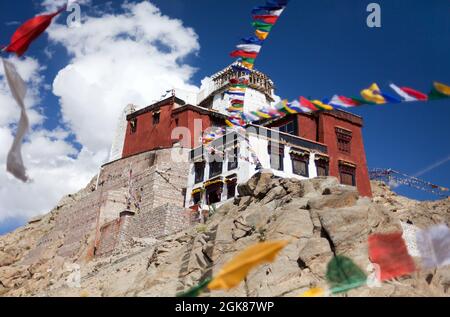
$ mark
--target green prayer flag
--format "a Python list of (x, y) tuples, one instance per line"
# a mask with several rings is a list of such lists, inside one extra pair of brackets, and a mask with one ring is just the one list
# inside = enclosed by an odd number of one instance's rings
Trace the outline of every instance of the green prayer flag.
[(342, 293), (354, 288), (357, 288), (366, 284), (367, 278), (364, 272), (355, 264), (349, 258), (342, 256), (337, 256), (332, 259), (328, 265), (326, 276), (327, 281), (329, 285), (331, 292), (334, 294)]
[(256, 21), (251, 24), (257, 29), (266, 32), (270, 32), (272, 30), (273, 26), (273, 25), (258, 21)]
[(450, 97), (446, 95), (441, 93), (434, 88), (433, 88), (431, 92), (428, 95), (429, 100), (436, 100), (448, 98)]
[(188, 290), (189, 291), (179, 293), (175, 296), (177, 297), (198, 297), (204, 290), (212, 280), (212, 278), (208, 278), (202, 282)]

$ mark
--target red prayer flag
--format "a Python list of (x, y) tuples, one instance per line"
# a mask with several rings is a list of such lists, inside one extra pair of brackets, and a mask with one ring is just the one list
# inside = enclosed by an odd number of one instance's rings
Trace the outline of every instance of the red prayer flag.
[(258, 53), (252, 52), (246, 52), (242, 50), (235, 50), (237, 51), (233, 51), (230, 55), (231, 57), (235, 57), (252, 58), (256, 58), (258, 55)]
[(300, 97), (300, 103), (301, 105), (314, 111), (317, 111), (318, 109), (312, 102), (307, 99), (303, 97)]
[(377, 263), (380, 267), (381, 273), (380, 280), (384, 281), (413, 273), (416, 269), (414, 261), (408, 253), (407, 247), (402, 237), (402, 233), (393, 233), (391, 234), (376, 234), (369, 236), (369, 256), (372, 263)]
[(279, 17), (278, 16), (270, 15), (256, 15), (252, 17), (255, 20), (259, 20), (265, 22), (263, 23), (272, 24), (276, 24), (277, 21)]
[(424, 101), (428, 100), (428, 96), (425, 94), (410, 88), (406, 87), (401, 87), (402, 90), (411, 96), (419, 100)]
[(5, 51), (12, 53), (16, 53), (19, 57), (23, 55), (27, 50), (31, 43), (41, 35), (48, 27), (51, 23), (53, 18), (65, 10), (65, 7), (54, 13), (38, 16), (31, 19), (27, 21), (18, 28), (13, 35), (11, 39), (10, 44), (6, 47)]

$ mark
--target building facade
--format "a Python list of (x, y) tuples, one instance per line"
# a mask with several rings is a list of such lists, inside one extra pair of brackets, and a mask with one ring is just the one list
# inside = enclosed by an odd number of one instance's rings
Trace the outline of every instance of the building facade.
[[(363, 121), (361, 117), (341, 110), (327, 112), (305, 113), (289, 115), (277, 119), (263, 120), (247, 127), (243, 135), (231, 132), (219, 138), (207, 146), (203, 146), (201, 139), (204, 132), (216, 128), (224, 128), (229, 104), (225, 93), (230, 86), (230, 80), (237, 75), (230, 66), (211, 77), (211, 82), (201, 90), (197, 97), (197, 105), (190, 105), (175, 95), (128, 115), (122, 158), (126, 158), (141, 153), (173, 148), (175, 144), (191, 151), (189, 164), (184, 207), (202, 208), (234, 198), (237, 194), (236, 185), (245, 182), (261, 169), (269, 169), (278, 177), (311, 178), (322, 176), (333, 176), (338, 178), (342, 184), (357, 187), (362, 196), (371, 196), (371, 191), (362, 133)], [(274, 84), (267, 76), (255, 70), (251, 72), (249, 79), (250, 87), (246, 90), (244, 107), (244, 111), (248, 112), (269, 106), (274, 103)]]

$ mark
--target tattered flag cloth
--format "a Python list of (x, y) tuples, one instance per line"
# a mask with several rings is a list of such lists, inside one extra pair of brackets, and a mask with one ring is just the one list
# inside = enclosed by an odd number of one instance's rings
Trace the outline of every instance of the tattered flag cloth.
[(417, 232), (417, 243), (421, 256), (421, 262), (424, 267), (428, 269), (436, 268), (445, 266), (450, 264), (450, 229), (446, 225), (442, 224)]
[(326, 276), (327, 282), (332, 293), (335, 294), (341, 293), (356, 288), (360, 287), (366, 284), (367, 278), (364, 272), (354, 263), (349, 258), (342, 256), (337, 256), (332, 259), (328, 265), (327, 270)]
[(250, 247), (238, 255), (225, 265), (219, 273), (207, 287), (211, 290), (227, 290), (235, 287), (241, 283), (246, 277), (250, 270), (261, 264), (273, 262), (278, 254), (289, 242), (287, 241), (279, 241), (275, 242), (264, 242)]
[(384, 281), (399, 277), (413, 273), (416, 269), (413, 259), (408, 253), (407, 247), (402, 237), (402, 233), (393, 233), (391, 234), (375, 234), (370, 236), (368, 241), (369, 243), (369, 256), (372, 263), (377, 263), (380, 267), (381, 273), (380, 277), (382, 282)]
[(26, 95), (27, 89), (25, 83), (18, 73), (14, 65), (5, 59), (2, 59), (3, 62), (5, 75), (12, 95), (20, 108), (21, 114), (16, 135), (7, 157), (7, 171), (9, 172), (17, 178), (26, 183), (29, 179), (24, 166), (21, 152), (22, 142), (25, 135), (29, 127), (29, 122), (24, 103), (24, 99)]
[(53, 18), (65, 10), (65, 7), (54, 13), (38, 16), (31, 19), (27, 21), (19, 27), (13, 35), (10, 44), (6, 47), (5, 51), (15, 53), (19, 56), (22, 56), (27, 50), (31, 43), (41, 35), (48, 27), (51, 23)]

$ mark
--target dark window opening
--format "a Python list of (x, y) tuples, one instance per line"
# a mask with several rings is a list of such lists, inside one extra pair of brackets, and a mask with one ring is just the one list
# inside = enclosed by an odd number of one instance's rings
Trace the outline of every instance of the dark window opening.
[(351, 153), (351, 148), (352, 132), (350, 131), (339, 128), (336, 128), (337, 141), (338, 149), (341, 152), (349, 154)]
[(178, 128), (179, 124), (179, 119), (177, 119), (179, 118), (175, 119), (175, 124)]
[(348, 166), (344, 165), (340, 165), (339, 169), (340, 171), (340, 178), (341, 184), (346, 185), (352, 186), (356, 186), (356, 169), (353, 167)]
[(136, 133), (137, 131), (137, 119), (134, 119), (130, 121), (130, 130), (132, 134)]
[(198, 162), (196, 163), (195, 164), (195, 184), (200, 183), (204, 181), (205, 163), (203, 162)]
[(295, 121), (291, 121), (286, 124), (282, 126), (279, 127), (279, 131), (282, 132), (290, 134), (295, 135), (297, 134)]
[(193, 196), (193, 201), (194, 205), (199, 205), (201, 201), (201, 197), (202, 193), (200, 192), (196, 193)]
[(292, 161), (293, 173), (300, 176), (309, 177), (309, 157), (305, 156), (299, 156), (293, 155), (292, 157)]
[(160, 123), (160, 113), (161, 115), (160, 111), (157, 111), (153, 113), (153, 125), (156, 125)]
[(231, 199), (235, 197), (236, 195), (236, 189), (237, 185), (235, 181), (234, 181), (227, 184), (227, 199)]
[(222, 184), (219, 186), (214, 186), (214, 187), (207, 190), (207, 195), (206, 193), (207, 200), (207, 204), (210, 205), (218, 203), (221, 201), (221, 198), (223, 186)]
[(211, 162), (209, 166), (210, 166), (210, 170), (209, 177), (210, 179), (220, 175), (222, 174), (223, 164), (223, 162), (220, 162), (215, 161)]

